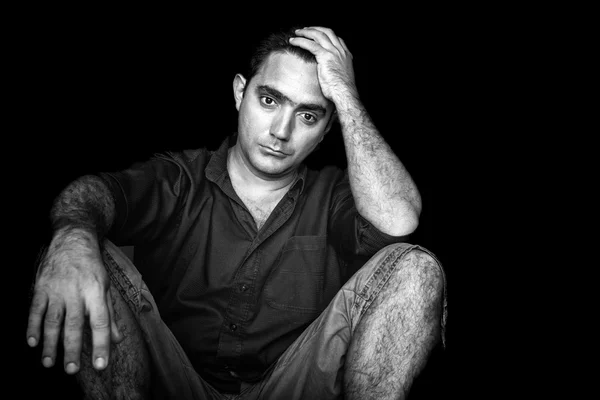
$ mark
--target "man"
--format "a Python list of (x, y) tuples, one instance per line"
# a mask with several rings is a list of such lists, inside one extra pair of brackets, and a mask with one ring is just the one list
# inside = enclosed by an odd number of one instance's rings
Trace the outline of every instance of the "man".
[[(255, 51), (247, 74), (234, 77), (233, 90), (238, 116), (238, 131), (213, 153), (203, 149), (163, 154), (119, 172), (84, 176), (69, 184), (56, 199), (51, 210), (53, 236), (39, 267), (26, 336), (31, 347), (43, 341), (42, 362), (47, 368), (57, 363), (57, 344), (62, 337), (65, 371), (76, 376), (90, 398), (152, 396), (158, 398), (329, 399), (404, 398), (442, 334), (445, 315), (444, 276), (438, 261), (424, 249), (402, 242), (417, 228), (421, 205), (419, 192), (406, 169), (375, 128), (359, 98), (355, 83), (351, 54), (343, 40), (328, 28), (311, 27), (271, 35)], [(347, 172), (330, 166), (314, 172), (302, 164), (337, 120), (341, 128), (348, 164)], [(135, 245), (134, 265), (115, 246)], [(356, 260), (369, 259), (357, 272)]]

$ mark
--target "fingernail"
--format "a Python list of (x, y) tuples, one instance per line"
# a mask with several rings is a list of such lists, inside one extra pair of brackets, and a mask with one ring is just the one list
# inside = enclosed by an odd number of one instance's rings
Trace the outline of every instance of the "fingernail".
[(78, 365), (72, 362), (70, 363), (68, 363), (65, 369), (65, 371), (69, 374), (73, 374), (77, 372), (78, 370)]
[(44, 367), (48, 368), (53, 366), (53, 361), (51, 357), (44, 357), (42, 360), (42, 365), (43, 363)]
[(101, 357), (98, 357), (95, 361), (95, 366), (97, 369), (101, 369), (105, 367), (106, 363), (105, 364), (105, 359)]
[(33, 337), (29, 337), (27, 341), (28, 345), (31, 347), (32, 347), (36, 346), (37, 342), (37, 340)]

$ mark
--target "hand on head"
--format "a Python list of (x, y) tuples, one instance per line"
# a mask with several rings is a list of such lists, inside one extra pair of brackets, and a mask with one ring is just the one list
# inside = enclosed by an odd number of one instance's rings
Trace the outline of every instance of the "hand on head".
[(294, 45), (305, 49), (314, 54), (317, 60), (319, 81), (323, 94), (337, 105), (347, 94), (358, 98), (355, 82), (354, 72), (352, 60), (352, 55), (342, 38), (337, 36), (330, 28), (317, 27), (309, 27), (296, 30), (297, 37), (290, 39), (290, 43)]

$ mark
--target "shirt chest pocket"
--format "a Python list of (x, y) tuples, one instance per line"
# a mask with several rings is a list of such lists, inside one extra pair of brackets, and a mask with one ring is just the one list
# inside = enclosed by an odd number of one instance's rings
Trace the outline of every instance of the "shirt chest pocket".
[(327, 236), (293, 236), (286, 241), (279, 258), (268, 278), (265, 287), (265, 298), (268, 305), (276, 309), (285, 310), (293, 312), (314, 314), (322, 310), (324, 276)]

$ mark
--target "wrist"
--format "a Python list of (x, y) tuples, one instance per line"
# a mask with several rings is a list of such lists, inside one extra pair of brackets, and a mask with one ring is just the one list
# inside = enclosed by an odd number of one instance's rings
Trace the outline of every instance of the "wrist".
[(362, 104), (358, 96), (357, 91), (350, 88), (342, 91), (332, 99), (335, 106), (336, 111), (340, 114), (350, 114), (359, 110), (363, 108)]

